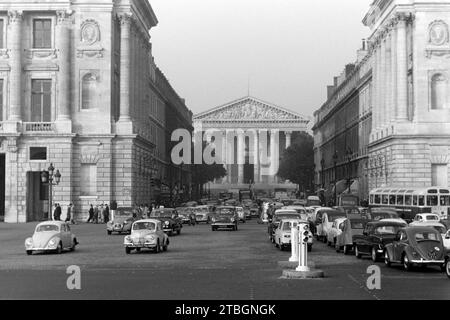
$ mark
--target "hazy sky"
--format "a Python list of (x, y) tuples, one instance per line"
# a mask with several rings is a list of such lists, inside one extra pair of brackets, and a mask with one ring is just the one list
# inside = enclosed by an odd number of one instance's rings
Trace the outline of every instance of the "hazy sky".
[(345, 64), (356, 61), (356, 51), (361, 45), (361, 39), (366, 37), (370, 31), (361, 22), (372, 0), (165, 0), (149, 0), (160, 22), (151, 32), (154, 55), (157, 63), (181, 97), (185, 98), (187, 105), (195, 114), (246, 96), (248, 92), (248, 81), (250, 77), (250, 94), (255, 97), (290, 109), (309, 117), (326, 101), (326, 85), (332, 84), (332, 78), (340, 73)]

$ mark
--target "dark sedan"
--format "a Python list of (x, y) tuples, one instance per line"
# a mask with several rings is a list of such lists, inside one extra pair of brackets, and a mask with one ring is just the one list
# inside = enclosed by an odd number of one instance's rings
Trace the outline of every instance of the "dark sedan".
[(170, 236), (176, 234), (180, 235), (182, 227), (183, 227), (183, 223), (182, 219), (180, 219), (176, 210), (171, 208), (165, 208), (163, 209), (156, 209), (151, 212), (151, 217), (160, 220), (162, 223), (163, 231)]
[(239, 219), (237, 214), (236, 207), (224, 206), (226, 207), (218, 207), (216, 210), (215, 215), (212, 219), (211, 224), (212, 231), (216, 231), (220, 229), (230, 229), (234, 231), (238, 231), (238, 221)]
[(385, 247), (388, 244), (394, 241), (398, 231), (402, 228), (407, 227), (406, 223), (399, 221), (380, 221), (376, 222), (369, 222), (365, 228), (362, 235), (353, 235), (353, 246), (356, 258), (361, 258), (362, 254), (370, 256), (374, 262), (384, 255)]

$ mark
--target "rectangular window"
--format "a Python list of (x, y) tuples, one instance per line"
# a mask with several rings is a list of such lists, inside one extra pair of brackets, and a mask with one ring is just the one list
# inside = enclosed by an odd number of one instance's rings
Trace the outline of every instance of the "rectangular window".
[(433, 164), (432, 167), (432, 186), (439, 186), (444, 187), (448, 186), (448, 165), (444, 164)]
[(93, 164), (81, 164), (81, 169), (80, 171), (82, 184), (81, 182), (81, 196), (96, 196), (97, 194), (97, 165)]
[(51, 19), (34, 19), (33, 22), (33, 48), (38, 49), (48, 49), (52, 48), (51, 37), (52, 39), (52, 23)]
[(43, 161), (47, 160), (47, 148), (45, 147), (30, 147), (30, 160), (35, 161)]
[(0, 19), (0, 49), (4, 49), (5, 47), (5, 37), (4, 24), (4, 20), (2, 19)]
[(32, 86), (31, 109), (31, 122), (52, 122), (51, 111), (51, 98), (52, 94), (51, 90), (52, 86), (52, 80), (32, 80)]
[(397, 205), (403, 206), (404, 204), (404, 196), (402, 195), (397, 195), (396, 202)]
[(420, 206), (425, 206), (425, 196), (419, 196), (418, 201), (419, 199), (418, 204)]

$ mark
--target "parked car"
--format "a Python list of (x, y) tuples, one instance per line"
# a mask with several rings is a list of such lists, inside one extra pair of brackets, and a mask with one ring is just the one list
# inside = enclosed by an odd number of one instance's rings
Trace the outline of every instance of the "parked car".
[[(368, 222), (362, 234), (363, 235), (354, 235), (352, 239), (354, 252), (356, 257), (360, 258), (364, 255), (371, 256), (372, 260), (375, 261), (384, 256), (386, 244), (387, 245), (393, 242), (399, 230), (407, 226), (406, 222), (396, 221), (374, 221), (372, 222)], [(351, 249), (347, 247), (347, 253)]]
[(287, 210), (279, 209), (274, 213), (273, 218), (269, 220), (268, 229), (269, 239), (273, 244), (275, 240), (274, 236), (276, 229), (277, 229), (282, 219), (296, 219), (301, 220), (301, 216), (294, 210)]
[(176, 234), (180, 235), (183, 226), (182, 221), (178, 216), (178, 214), (176, 210), (172, 208), (160, 208), (152, 211), (151, 218), (153, 218), (162, 221), (162, 227), (163, 231), (167, 233), (170, 237), (176, 233)]
[(238, 217), (236, 207), (232, 206), (223, 206), (217, 208), (215, 215), (212, 219), (211, 227), (212, 231), (216, 231), (220, 229), (230, 229), (234, 231), (238, 231)]
[[(291, 231), (292, 227), (297, 227), (299, 224), (304, 223), (309, 225), (308, 221), (303, 220), (299, 219), (282, 219), (279, 226), (276, 230), (274, 236), (275, 241), (275, 245), (282, 251), (291, 246)], [(309, 230), (308, 243), (308, 252), (312, 252), (313, 239), (313, 235)]]
[(333, 223), (336, 219), (341, 218), (346, 218), (346, 214), (342, 212), (335, 210), (325, 210), (322, 212), (322, 217), (318, 220), (316, 220), (317, 236), (318, 240), (322, 240), (325, 244), (327, 241), (327, 237), (328, 233), (331, 229)]
[(390, 266), (394, 263), (402, 264), (405, 270), (409, 271), (415, 266), (420, 266), (424, 267), (431, 266), (439, 266), (445, 272), (445, 260), (446, 254), (441, 234), (435, 229), (431, 227), (421, 227), (408, 227), (400, 229), (397, 234), (394, 241), (386, 246), (385, 255), (385, 265)]
[(133, 208), (129, 207), (120, 207), (116, 209), (118, 210), (113, 210), (111, 216), (111, 220), (106, 224), (107, 234), (110, 235), (114, 233), (122, 234), (130, 233), (132, 224), (138, 219), (133, 212)]
[(450, 279), (450, 253), (447, 253), (445, 260), (445, 271), (448, 278)]
[(429, 213), (425, 213), (423, 214), (417, 214), (414, 219), (413, 222), (421, 222), (430, 221), (439, 222), (441, 219), (439, 215), (437, 214)]
[(348, 218), (342, 217), (344, 218), (339, 218), (335, 220), (334, 221), (331, 228), (328, 233), (327, 236), (327, 245), (330, 246), (335, 245), (337, 240), (337, 237), (341, 234), (343, 229), (344, 223), (347, 219)]
[(344, 251), (344, 254), (348, 254), (352, 250), (353, 246), (353, 240), (355, 236), (359, 236), (363, 235), (363, 232), (366, 227), (367, 223), (367, 219), (349, 217), (343, 222), (341, 232), (337, 237), (335, 245), (336, 251), (339, 252), (342, 250)]
[(199, 224), (200, 223), (210, 224), (213, 216), (215, 207), (210, 205), (201, 205), (203, 206), (198, 206), (194, 208), (196, 222)]
[(367, 219), (371, 221), (379, 221), (385, 219), (398, 219), (400, 218), (395, 209), (389, 208), (385, 208), (381, 207), (379, 208), (369, 208), (369, 209), (366, 214)]
[(449, 252), (450, 254), (450, 228), (446, 233), (444, 239), (443, 238), (444, 242), (444, 246)]
[(168, 250), (169, 242), (169, 238), (163, 230), (163, 226), (161, 220), (153, 219), (146, 219), (142, 220), (139, 220), (133, 223), (132, 228), (131, 235), (124, 237), (124, 245), (126, 254), (130, 254), (134, 250), (139, 252), (143, 249), (148, 249), (153, 250), (157, 253)]
[(425, 221), (415, 221), (409, 224), (409, 226), (421, 226), (432, 227), (438, 231), (441, 235), (443, 239), (446, 250), (450, 250), (450, 240), (447, 239), (447, 235), (448, 231), (446, 226), (441, 223), (434, 220), (429, 220)]
[(176, 208), (177, 213), (183, 224), (186, 224), (194, 226), (197, 224), (196, 221), (196, 219), (193, 207), (180, 207)]
[(31, 255), (35, 252), (52, 252), (60, 254), (65, 250), (74, 251), (76, 247), (79, 243), (75, 235), (71, 231), (69, 224), (61, 221), (49, 221), (40, 223), (36, 227), (33, 236), (25, 240), (25, 249), (27, 254)]

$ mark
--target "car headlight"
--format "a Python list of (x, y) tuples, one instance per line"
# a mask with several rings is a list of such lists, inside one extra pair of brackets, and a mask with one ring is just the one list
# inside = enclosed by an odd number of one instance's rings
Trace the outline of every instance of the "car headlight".
[(56, 239), (51, 239), (48, 244), (47, 246), (51, 248), (55, 248), (57, 245), (57, 243)]
[(231, 221), (232, 223), (235, 222), (235, 218), (231, 218)]
[(127, 243), (131, 243), (131, 237), (130, 236), (126, 236), (124, 239), (124, 242)]
[(32, 247), (33, 243), (31, 238), (29, 238), (25, 241), (25, 245), (28, 247)]
[(170, 223), (169, 221), (165, 221), (165, 225), (167, 226), (171, 224)]

